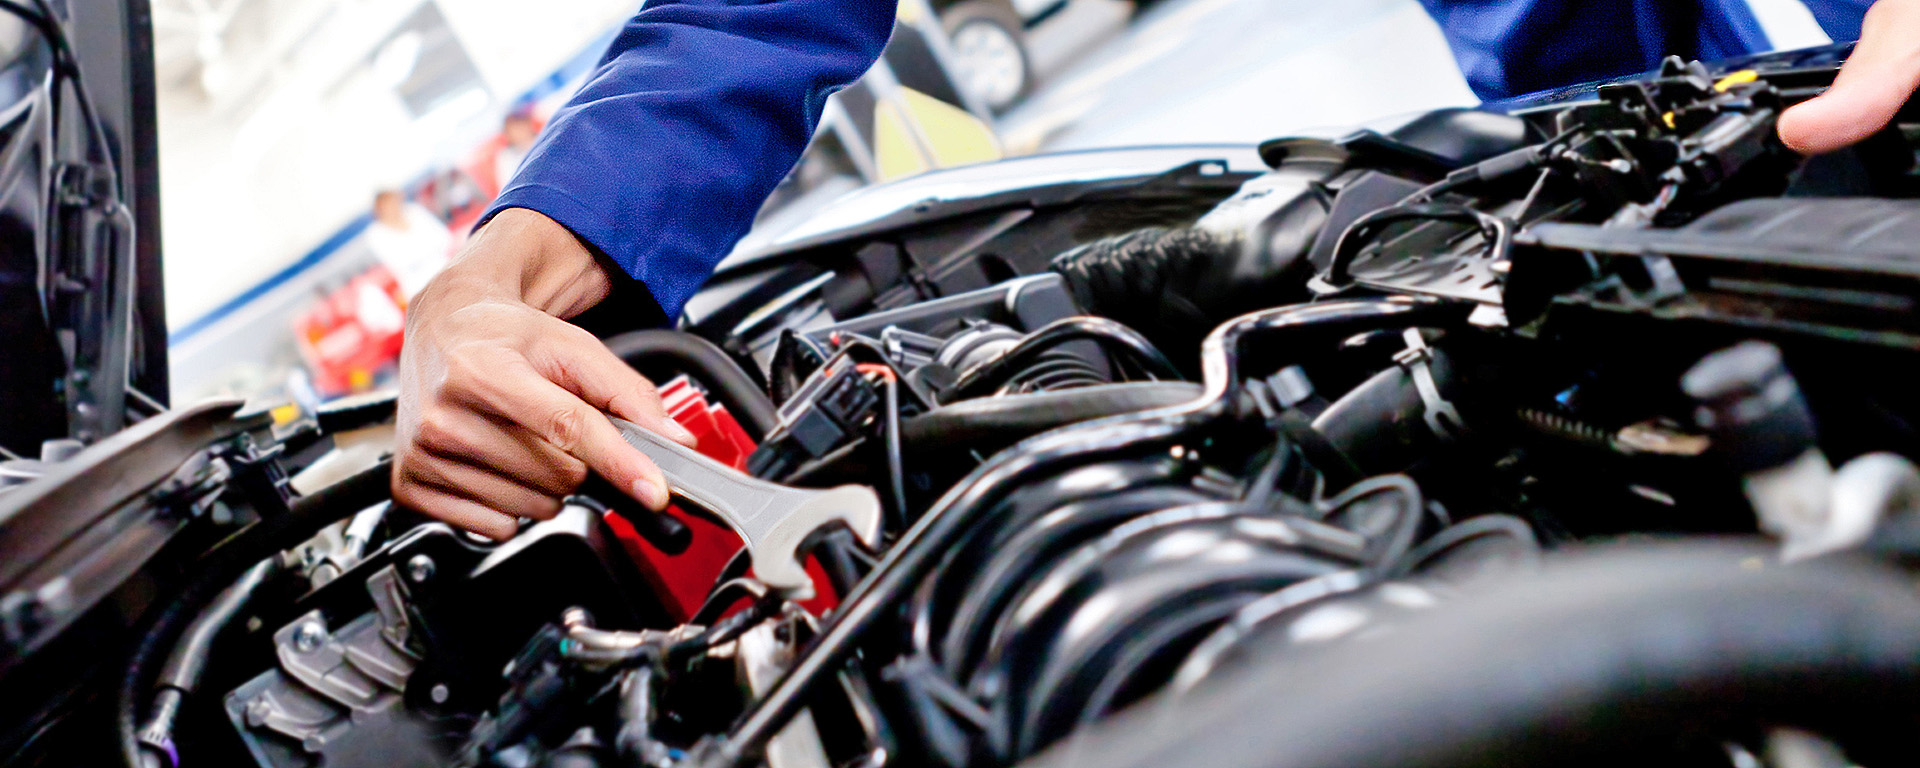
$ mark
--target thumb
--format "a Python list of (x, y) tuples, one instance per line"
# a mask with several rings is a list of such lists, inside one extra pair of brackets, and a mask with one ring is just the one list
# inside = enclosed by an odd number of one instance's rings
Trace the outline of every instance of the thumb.
[(1879, 0), (1868, 13), (1861, 40), (1827, 93), (1783, 112), (1778, 125), (1780, 137), (1789, 148), (1810, 156), (1838, 150), (1862, 141), (1885, 127), (1920, 85), (1920, 0)]

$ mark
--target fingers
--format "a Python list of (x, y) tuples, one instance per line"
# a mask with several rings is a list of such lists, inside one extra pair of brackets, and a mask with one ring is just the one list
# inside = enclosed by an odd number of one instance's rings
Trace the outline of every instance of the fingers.
[(654, 385), (609, 351), (600, 340), (575, 327), (574, 332), (558, 335), (557, 343), (547, 348), (552, 353), (534, 356), (530, 361), (547, 378), (596, 408), (642, 426), (690, 448), (697, 448), (697, 437), (667, 414)]
[(456, 527), (501, 541), (511, 538), (517, 531), (518, 525), (514, 518), (470, 499), (457, 496), (440, 489), (414, 482), (403, 481), (397, 467), (393, 487), (394, 499), (404, 505)]
[(1827, 93), (1785, 111), (1779, 121), (1780, 138), (1787, 146), (1803, 154), (1814, 155), (1834, 151), (1860, 142), (1885, 127), (1920, 85), (1920, 0), (1880, 0), (1868, 12), (1860, 42)]
[(438, 407), (423, 415), (414, 434), (413, 443), (427, 453), (440, 458), (487, 469), (552, 497), (560, 497), (572, 493), (586, 478), (588, 470), (584, 462), (559, 450), (520, 426), (464, 408)]
[(576, 458), (651, 509), (664, 509), (668, 501), (667, 485), (663, 474), (646, 456), (626, 442), (601, 409), (582, 400), (579, 396), (529, 369), (508, 367), (492, 376), (473, 380), (473, 406), (521, 425), (558, 450)]
[(395, 498), (433, 516), (491, 535), (510, 535), (514, 516), (550, 517), (559, 509), (558, 498), (574, 491), (592, 470), (645, 505), (660, 510), (669, 502), (665, 477), (645, 454), (627, 444), (607, 417), (612, 413), (691, 447), (696, 438), (667, 415), (654, 387), (589, 333), (525, 305), (498, 301), (477, 301), (422, 322), (410, 336), (402, 364), (401, 444), (396, 452)]
[(529, 517), (539, 519), (552, 519), (561, 508), (561, 500), (554, 494), (526, 486), (510, 476), (501, 475), (471, 464), (415, 453), (402, 459), (396, 470), (411, 481), (478, 502), (487, 507), (511, 517)]

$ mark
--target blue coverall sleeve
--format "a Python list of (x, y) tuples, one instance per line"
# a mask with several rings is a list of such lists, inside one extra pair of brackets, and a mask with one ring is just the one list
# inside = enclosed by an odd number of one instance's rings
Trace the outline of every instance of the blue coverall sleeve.
[(486, 216), (517, 206), (551, 217), (594, 246), (646, 286), (668, 318), (676, 317), (716, 264), (747, 231), (760, 205), (799, 158), (820, 118), (826, 97), (861, 76), (879, 56), (892, 31), (896, 0), (651, 0), (626, 24), (579, 92), (559, 110)]
[(1668, 55), (1712, 61), (1766, 51), (1772, 47), (1750, 7), (1742, 0), (1420, 0), (1442, 30), (1470, 86), (1481, 99), (1492, 101), (1569, 85), (1652, 70)]

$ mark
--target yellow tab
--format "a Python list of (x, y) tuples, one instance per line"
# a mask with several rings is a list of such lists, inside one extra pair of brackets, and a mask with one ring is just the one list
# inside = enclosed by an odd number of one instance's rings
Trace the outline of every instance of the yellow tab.
[(1670, 111), (1663, 114), (1663, 119), (1666, 126), (1670, 129), (1676, 129), (1675, 112)]
[(292, 403), (287, 403), (271, 409), (270, 413), (275, 425), (284, 425), (292, 422), (300, 416), (301, 410), (298, 404)]
[(875, 124), (874, 151), (878, 173), (881, 181), (889, 181), (921, 173), (929, 169), (930, 164), (919, 150), (905, 119), (893, 102), (881, 101), (875, 105)]
[(1715, 83), (1714, 88), (1717, 92), (1725, 92), (1737, 86), (1758, 81), (1758, 73), (1754, 70), (1749, 69), (1731, 73)]
[(939, 99), (912, 89), (902, 87), (901, 94), (904, 106), (926, 140), (936, 167), (952, 167), (1001, 159), (1003, 153), (992, 128), (969, 112)]

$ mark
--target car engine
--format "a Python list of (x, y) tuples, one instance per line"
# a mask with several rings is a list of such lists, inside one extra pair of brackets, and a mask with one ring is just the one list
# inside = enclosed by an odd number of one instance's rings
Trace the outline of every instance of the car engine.
[[(1151, 175), (1036, 183), (980, 195), (929, 196), (847, 225), (800, 234), (723, 267), (679, 327), (609, 337), (613, 350), (660, 385), (670, 413), (700, 436), (703, 459), (784, 489), (855, 489), (876, 514), (865, 523), (808, 501), (778, 507), (806, 575), (741, 544), (744, 528), (689, 482), (668, 514), (649, 513), (593, 480), (554, 517), (496, 544), (390, 505), (379, 443), (392, 400), (349, 403), (293, 425), (227, 428), (206, 460), (169, 476), (175, 526), (206, 526), (193, 555), (162, 579), (130, 650), (99, 663), (102, 692), (31, 722), (112, 722), (112, 756), (142, 768), (188, 766), (881, 766), (1661, 764), (1802, 766), (1910, 764), (1920, 689), (1920, 601), (1909, 566), (1920, 551), (1920, 402), (1908, 377), (1920, 366), (1920, 234), (1914, 113), (1854, 150), (1807, 160), (1778, 144), (1774, 118), (1832, 81), (1831, 51), (1709, 66), (1672, 61), (1661, 71), (1493, 109), (1438, 111), (1340, 135), (1268, 141), (1257, 172), (1204, 156)], [(1, 671), (23, 676), (33, 650), (77, 637), (68, 625), (12, 621)], [(76, 725), (68, 735), (11, 742), (44, 761), (106, 748)]]

